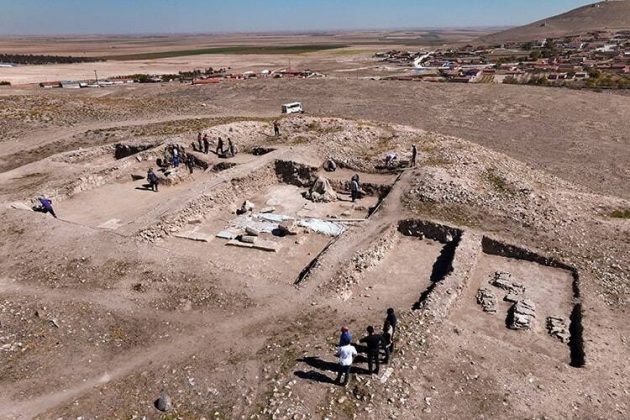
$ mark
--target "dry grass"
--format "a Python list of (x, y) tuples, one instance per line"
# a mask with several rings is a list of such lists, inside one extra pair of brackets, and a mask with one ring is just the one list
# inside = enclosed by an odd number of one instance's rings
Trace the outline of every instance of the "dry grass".
[(513, 187), (507, 182), (505, 178), (498, 174), (496, 168), (489, 168), (484, 171), (483, 176), (486, 181), (489, 182), (493, 189), (500, 193), (512, 195), (516, 193)]
[(630, 219), (630, 209), (623, 209), (619, 210), (616, 210), (610, 213), (610, 217), (614, 218), (625, 219)]

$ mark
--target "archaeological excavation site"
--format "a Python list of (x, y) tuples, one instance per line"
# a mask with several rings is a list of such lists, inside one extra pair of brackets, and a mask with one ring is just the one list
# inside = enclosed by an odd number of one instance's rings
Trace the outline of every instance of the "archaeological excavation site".
[[(8, 418), (159, 418), (168, 419), (271, 418), (275, 419), (348, 418), (621, 418), (628, 414), (628, 371), (612, 362), (629, 356), (627, 311), (611, 317), (612, 308), (623, 307), (624, 292), (618, 286), (628, 287), (628, 223), (605, 215), (611, 209), (630, 208), (625, 199), (599, 195), (504, 155), (462, 139), (402, 125), (358, 119), (297, 115), (278, 117), (209, 116), (139, 123), (114, 122), (71, 131), (16, 164), (4, 159), (0, 182), (3, 209), (0, 299), (1, 416)], [(390, 307), (397, 318), (388, 360), (381, 360), (378, 373), (368, 371), (368, 349), (361, 340), (370, 324), (380, 334)], [(357, 351), (346, 386), (336, 383), (340, 328), (348, 328)]]

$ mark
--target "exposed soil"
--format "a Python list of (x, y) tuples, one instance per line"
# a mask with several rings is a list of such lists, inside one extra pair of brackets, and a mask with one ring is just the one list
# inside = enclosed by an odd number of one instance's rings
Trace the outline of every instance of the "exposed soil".
[[(612, 212), (630, 208), (626, 169), (617, 170), (628, 156), (617, 117), (629, 113), (623, 97), (514, 87), (456, 87), (329, 81), (267, 81), (199, 88), (181, 86), (117, 91), (120, 101), (147, 102), (142, 115), (119, 118), (115, 107), (97, 115), (78, 116), (74, 107), (88, 97), (61, 94), (66, 105), (53, 127), (36, 120), (22, 125), (15, 116), (3, 121), (17, 139), (33, 128), (22, 144), (2, 143), (6, 158), (0, 180), (2, 222), (0, 233), (0, 408), (6, 418), (161, 418), (402, 418), (537, 417), (624, 418), (628, 416), (630, 330), (626, 318), (630, 297), (630, 224)], [(345, 389), (334, 384), (339, 327), (348, 325), (356, 343), (369, 324), (380, 330), (388, 307), (395, 307), (399, 320), (394, 356), (376, 375), (368, 375), (364, 356), (357, 358), (351, 383)], [(216, 235), (232, 226), (245, 199), (254, 204), (253, 213), (343, 224), (344, 233), (330, 237), (302, 225), (261, 232), (255, 241), (273, 242), (276, 251), (233, 246)], [(538, 312), (532, 329), (516, 331), (505, 326), (509, 306), (500, 291), (496, 314), (485, 313), (475, 300), (477, 291), (495, 271), (508, 271), (524, 285)], [(184, 167), (163, 169), (158, 193), (146, 189), (146, 171), (165, 159), (172, 144), (179, 144), (194, 157), (194, 173)], [(278, 102), (289, 97), (303, 97), (309, 112), (335, 117), (295, 116), (280, 119), (281, 137), (271, 136)], [(318, 176), (327, 176), (339, 199), (331, 202), (312, 202), (303, 195)], [(544, 319), (559, 315), (570, 322), (571, 343), (564, 343), (547, 333)], [(33, 199), (42, 193), (52, 198), (57, 216), (29, 211)], [(241, 151), (233, 158), (214, 154), (218, 137), (231, 139)], [(352, 204), (348, 181), (358, 173), (366, 196)], [(191, 151), (199, 131), (210, 134), (211, 153)], [(190, 106), (158, 118), (161, 103), (189, 102)], [(569, 118), (581, 101), (594, 101), (593, 115)], [(161, 393), (169, 394), (174, 406), (164, 414), (153, 405)], [(507, 256), (489, 254), (489, 237), (513, 252)], [(382, 162), (386, 153), (397, 152), (400, 163), (387, 169)], [(418, 144), (418, 166), (409, 168), (410, 144)], [(329, 157), (339, 164), (336, 172), (326, 173), (321, 166)], [(559, 112), (568, 118), (546, 115), (554, 103), (565, 101)], [(213, 104), (204, 119), (195, 114), (200, 102)], [(53, 99), (57, 93), (38, 93), (32, 105)], [(127, 144), (131, 153), (116, 154), (115, 143)], [(581, 140), (573, 152), (561, 145)], [(354, 95), (330, 94), (341, 87)], [(367, 99), (379, 98), (377, 107)]]

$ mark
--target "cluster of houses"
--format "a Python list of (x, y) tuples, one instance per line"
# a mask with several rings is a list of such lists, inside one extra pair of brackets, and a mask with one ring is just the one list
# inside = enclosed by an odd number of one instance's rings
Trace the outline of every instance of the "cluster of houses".
[(546, 39), (530, 42), (516, 42), (493, 46), (483, 46), (477, 47), (470, 45), (455, 49), (451, 48), (425, 52), (390, 51), (375, 54), (376, 60), (413, 70), (403, 75), (385, 77), (390, 79), (484, 83), (529, 83), (533, 81), (551, 84), (574, 82), (578, 84), (592, 78), (597, 78), (602, 76), (630, 81), (630, 30), (616, 32), (598, 31), (555, 39)]
[(124, 85), (134, 83), (134, 79), (124, 78), (115, 78), (111, 80), (73, 81), (53, 81), (43, 82), (39, 83), (39, 86), (46, 89), (55, 88), (77, 89), (82, 88), (96, 88), (116, 86)]
[(227, 73), (224, 68), (220, 70), (212, 72), (183, 72), (177, 75), (172, 74), (158, 75), (151, 75), (145, 74), (129, 76), (115, 77), (110, 79), (100, 80), (70, 81), (52, 81), (39, 83), (40, 88), (68, 88), (72, 89), (87, 88), (97, 88), (126, 85), (132, 83), (160, 83), (177, 81), (184, 83), (191, 83), (195, 85), (218, 83), (224, 80), (242, 80), (262, 78), (301, 78), (308, 79), (312, 78), (325, 77), (324, 74), (309, 70), (299, 71), (284, 69), (271, 71), (269, 70), (263, 70), (259, 72), (249, 71), (241, 73)]
[(223, 80), (240, 80), (266, 78), (300, 78), (305, 79), (326, 77), (321, 73), (309, 70), (298, 71), (286, 69), (282, 69), (280, 70), (263, 70), (259, 72), (247, 71), (242, 73), (232, 74), (221, 73), (219, 74), (207, 75), (192, 79), (192, 84), (207, 84), (218, 83)]

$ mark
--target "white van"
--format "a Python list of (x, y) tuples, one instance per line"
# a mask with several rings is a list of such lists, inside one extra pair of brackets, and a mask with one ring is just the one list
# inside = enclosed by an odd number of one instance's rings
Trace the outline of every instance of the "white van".
[(304, 111), (302, 104), (299, 102), (296, 102), (292, 103), (282, 104), (282, 113), (284, 114), (299, 113), (303, 113)]

